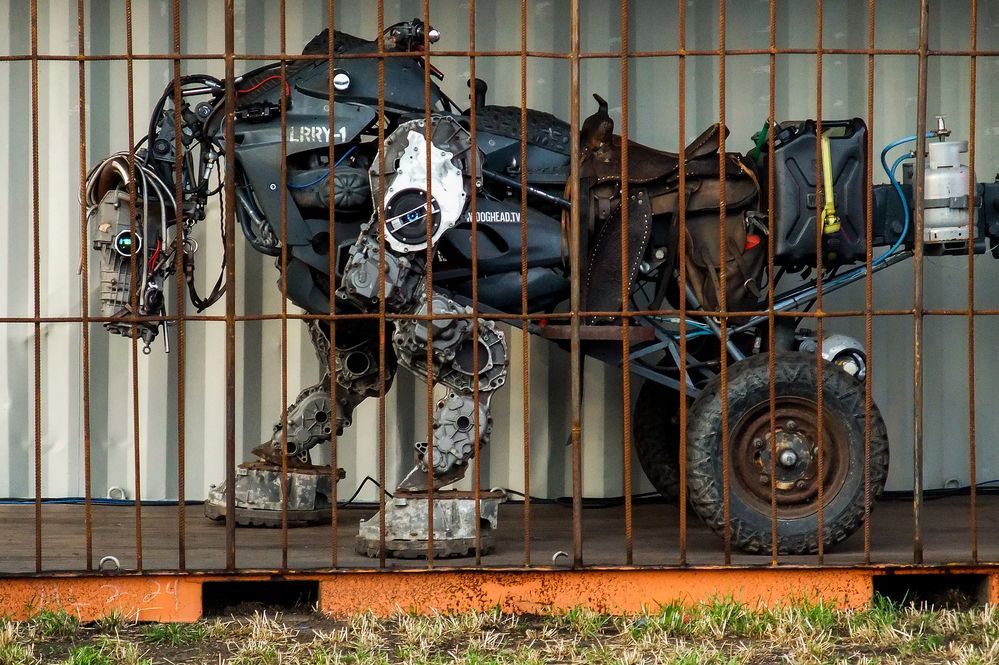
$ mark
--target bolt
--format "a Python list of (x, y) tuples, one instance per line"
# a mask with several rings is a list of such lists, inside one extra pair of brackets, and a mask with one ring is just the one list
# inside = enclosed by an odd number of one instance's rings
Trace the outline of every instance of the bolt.
[(786, 467), (791, 467), (795, 465), (798, 460), (796, 453), (792, 450), (786, 449), (781, 452), (779, 456), (779, 460), (782, 465)]
[(758, 449), (763, 448), (764, 444), (763, 440), (759, 438), (758, 438), (753, 441), (753, 443), (754, 447)]
[(805, 488), (806, 484), (803, 480), (800, 480), (795, 483), (795, 487), (800, 490)]
[(797, 429), (797, 425), (796, 421), (792, 420), (788, 420), (785, 425), (785, 429), (789, 431), (794, 431)]
[(765, 475), (766, 474), (761, 474), (759, 478), (760, 480), (761, 485), (768, 485), (770, 481), (769, 476)]

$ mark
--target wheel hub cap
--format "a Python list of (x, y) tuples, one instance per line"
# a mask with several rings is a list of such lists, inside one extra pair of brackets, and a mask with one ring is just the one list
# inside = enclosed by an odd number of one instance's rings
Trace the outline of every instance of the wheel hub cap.
[(789, 518), (807, 515), (816, 512), (821, 487), (824, 502), (828, 503), (843, 485), (848, 464), (849, 454), (845, 432), (835, 418), (825, 417), (822, 429), (823, 452), (821, 477), (819, 471), (819, 428), (816, 416), (817, 406), (814, 401), (803, 398), (786, 396), (778, 399), (772, 420), (768, 400), (749, 410), (731, 429), (733, 483), (731, 489), (752, 502), (761, 513), (770, 513), (772, 494), (781, 517)]

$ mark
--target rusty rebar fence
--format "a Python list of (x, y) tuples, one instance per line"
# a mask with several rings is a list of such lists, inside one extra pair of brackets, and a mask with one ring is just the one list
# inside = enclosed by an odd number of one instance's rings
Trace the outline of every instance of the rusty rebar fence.
[[(999, 57), (999, 50), (980, 50), (978, 1), (969, 0), (968, 48), (930, 48), (930, 0), (903, 4), (918, 12), (918, 40), (911, 48), (880, 48), (876, 39), (877, 1), (862, 4), (865, 19), (850, 27), (867, 35), (865, 48), (830, 48), (824, 45), (824, 3), (816, 2), (813, 46), (778, 47), (781, 27), (777, 0), (770, 0), (766, 43), (732, 48), (729, 37), (741, 27), (728, 22), (728, 11), (738, 0), (720, 0), (709, 31), (718, 40), (712, 48), (691, 48), (687, 35), (691, 2), (675, 2), (659, 11), (676, 13), (675, 48), (632, 50), (635, 18), (630, 1), (622, 0), (616, 19), (620, 30), (596, 50), (583, 50), (581, 0), (567, 0), (563, 17), (569, 46), (564, 52), (529, 49), (529, 27), (536, 8), (520, 0), (518, 49), (480, 48), (477, 37), (498, 26), (477, 24), (477, 0), (467, 3), (467, 49), (432, 48), (435, 15), (451, 23), (463, 4), (424, 0), (419, 20), (426, 27), (405, 49), (395, 49), (383, 35), (403, 16), (388, 16), (380, 0), (366, 51), (338, 50), (335, 2), (320, 3), (329, 35), (322, 52), (303, 53), (288, 37), (286, 0), (280, 0), (278, 53), (237, 52), (236, 0), (224, 0), (224, 51), (184, 53), (184, 2), (168, 2), (170, 49), (165, 53), (136, 51), (131, 0), (123, 0), (124, 51), (106, 53), (88, 51), (90, 9), (87, 0), (77, 0), (77, 53), (45, 53), (39, 48), (39, 15), (55, 8), (30, 0), (30, 52), (0, 54), (0, 67), (30, 63), (31, 315), (0, 311), (0, 325), (32, 327), (32, 497), (0, 508), (19, 525), (31, 524), (33, 543), (22, 529), (12, 550), (33, 556), (27, 569), (19, 554), (0, 573), (44, 573), (60, 570), (93, 571), (103, 564), (94, 558), (126, 550), (135, 570), (286, 570), (406, 566), (729, 565), (924, 563), (925, 533), (944, 533), (934, 558), (973, 563), (991, 560), (980, 551), (979, 515), (983, 492), (977, 465), (975, 319), (999, 314), (999, 308), (976, 308), (976, 257), (981, 255), (981, 192), (975, 187), (979, 60)], [(493, 437), (490, 446), (522, 451), (518, 498), (502, 507), (494, 553), (486, 553), (481, 497), (493, 483), (484, 477), (480, 453), (489, 397), (472, 379), (470, 431), (475, 442), (467, 459), (469, 488), (462, 496), (473, 498), (471, 556), (442, 562), (434, 540), (443, 533), (433, 510), (426, 511), (425, 559), (396, 563), (387, 545), (387, 512), (395, 503), (389, 466), (391, 405), (387, 398), (397, 357), (391, 339), (402, 322), (416, 322), (425, 330), (425, 429), (410, 427), (414, 436), (435, 440), (435, 385), (442, 380), (435, 342), (452, 321), (469, 324), (468, 351), (474, 377), (492, 358), (481, 340), (483, 321), (522, 330), (507, 363), (520, 365), (506, 382), (519, 387), (522, 403), (499, 406), (520, 412), (506, 440)], [(334, 292), (343, 269), (335, 173), (345, 154), (335, 139), (335, 110), (363, 104), (374, 110), (365, 145), (372, 147), (371, 191), (386, 192), (386, 145), (400, 121), (393, 87), (401, 84), (385, 70), (400, 59), (416, 64), (422, 74), (423, 110), (407, 109), (406, 118), (421, 122), (429, 146), (437, 117), (458, 117), (470, 143), (472, 194), (461, 214), (468, 222), (467, 310), (435, 312), (441, 276), (453, 269), (436, 246), (434, 163), (430, 149), (417, 172), (425, 179), (425, 238), (406, 259), (424, 266), (417, 288), (426, 310), (397, 311), (388, 305), (394, 285), (380, 279), (369, 311), (338, 310)], [(126, 132), (118, 140), (129, 144), (123, 155), (130, 233), (134, 239), (146, 225), (144, 155), (159, 147), (141, 143), (147, 109), (136, 106), (136, 63), (164, 63), (171, 81), (173, 283), (164, 287), (170, 310), (140, 315), (139, 277), (153, 260), (136, 246), (128, 250), (128, 314), (91, 314), (97, 299), (93, 271), (94, 225), (86, 206), (91, 166), (100, 158), (87, 144), (94, 123), (87, 77), (97, 63), (124, 64)], [(359, 509), (346, 503), (338, 486), (339, 431), (332, 427), (327, 444), (331, 493), (325, 527), (295, 527), (288, 477), (295, 473), (295, 442), (289, 442), (289, 335), (298, 325), (314, 325), (328, 333), (320, 371), (329, 377), (330, 411), (324, 416), (334, 423), (349, 401), (337, 373), (342, 370), (342, 337), (356, 322), (370, 322), (378, 368), (370, 390), (377, 402), (375, 428), (358, 436), (376, 460), (377, 502)], [(940, 260), (966, 263), (966, 303), (927, 307), (926, 273), (942, 264), (928, 264), (926, 247), (926, 145), (940, 136), (928, 136), (928, 67), (947, 58), (966, 65), (969, 189), (965, 198), (969, 232), (962, 252)], [(39, 100), (43, 66), (75, 62), (79, 96), (79, 313), (44, 313), (42, 189), (49, 168), (40, 154), (43, 109)], [(874, 275), (888, 264), (877, 251), (875, 110), (893, 99), (878, 99), (876, 73), (884, 59), (916, 58), (911, 242), (903, 245), (890, 264), (912, 257), (912, 306), (879, 308), (875, 306)], [(236, 234), (248, 180), (241, 175), (240, 143), (249, 140), (241, 68), (277, 63), (266, 72), (279, 90), (277, 107), (266, 111), (280, 119), (279, 167), (267, 184), (279, 193), (280, 217), (275, 223), (280, 312), (240, 312), (247, 294), (237, 268), (242, 251)], [(280, 327), (280, 507), (276, 530), (236, 527), (238, 469), (244, 449), (237, 387), (251, 358), (240, 359), (239, 334), (246, 326), (273, 323)], [(824, 75), (830, 57), (864, 59), (866, 84), (863, 199), (865, 256), (853, 265), (840, 266), (820, 220), (825, 218), (823, 126), (836, 126), (840, 118), (824, 117)], [(193, 249), (179, 230), (192, 225), (184, 160), (190, 145), (184, 76), (202, 61), (223, 66), (222, 88), (213, 89), (207, 113), (218, 120), (224, 302), (203, 314), (187, 306)], [(295, 138), (291, 91), (302, 66), (325, 66), (326, 141), (317, 141), (316, 157), (333, 176), (324, 180), (327, 224), (304, 242), (316, 257), (311, 274), (326, 273), (327, 312), (290, 310), (289, 280), (302, 278), (294, 272), (292, 249), (304, 243), (288, 234), (298, 183), (289, 172), (289, 142)], [(788, 305), (776, 284), (788, 266), (776, 263), (782, 85), (814, 98), (814, 264), (806, 280), (814, 280), (814, 291), (799, 291)], [(949, 450), (967, 463), (968, 485), (945, 499), (947, 507), (928, 512), (927, 497), (942, 493), (924, 489), (925, 401), (939, 396), (923, 362), (929, 346), (948, 343), (926, 333), (926, 321), (941, 316), (963, 321), (967, 329), (967, 397), (953, 406), (967, 412), (967, 439)], [(56, 326), (79, 326), (83, 496), (78, 506), (54, 507), (44, 491), (46, 397), (57, 387), (44, 381), (43, 339)], [(201, 368), (192, 364), (188, 334), (192, 326), (224, 328), (224, 386), (211, 392), (224, 440), (209, 446), (210, 455), (225, 459), (224, 536), (190, 505), (187, 485), (189, 378)], [(95, 335), (106, 324), (128, 325), (129, 398), (113, 404), (130, 418), (132, 510), (92, 496), (95, 412), (92, 401), (94, 376), (108, 369), (93, 366)], [(881, 525), (872, 509), (886, 480), (883, 424), (875, 403), (893, 396), (876, 394), (875, 320), (893, 318), (911, 320), (913, 408), (910, 437), (891, 432), (892, 452), (912, 450), (911, 505), (889, 500)], [(743, 57), (765, 64), (767, 121), (757, 143), (758, 171), (727, 147), (731, 141), (723, 129), (707, 154), (687, 141), (690, 63), (710, 63), (712, 86), (695, 103), (712, 105), (716, 122), (723, 127), (743, 110), (728, 94), (727, 65)], [(143, 403), (158, 396), (140, 394), (144, 369), (138, 330), (149, 326), (171, 336), (171, 370), (176, 375), (170, 426), (175, 435), (176, 502), (143, 501), (142, 481), (165, 470), (143, 462), (150, 442), (141, 436)], [(567, 373), (549, 387), (570, 404), (564, 429), (550, 423), (549, 437), (559, 446), (568, 439), (568, 498), (563, 504), (532, 495), (532, 473), (539, 469), (532, 423), (546, 420), (532, 391), (533, 353), (543, 345), (561, 344), (568, 351)], [(529, 179), (537, 119), (529, 105), (530, 62), (549, 60), (564, 63), (568, 72), (568, 121), (564, 186), (546, 188)], [(637, 493), (633, 466), (639, 377), (677, 393), (673, 434), (654, 452), (675, 468), (676, 503), (652, 502)], [(516, 71), (519, 98), (495, 103), (513, 107), (519, 139), (512, 139), (510, 171), (496, 174), (482, 164), (487, 154), (479, 145), (484, 98), (475, 95), (476, 63), (491, 58)], [(483, 243), (494, 242), (480, 209), (497, 196), (475, 196), (490, 177), (494, 191), (517, 203), (519, 266), (501, 275), (516, 280), (516, 307), (502, 310), (481, 303), (483, 286), (496, 270), (483, 266)], [(652, 160), (667, 158), (635, 141), (634, 117), (661, 110), (636, 106), (637, 90), (658, 84), (642, 80), (633, 67), (643, 59), (677, 68), (676, 89), (661, 93), (677, 108), (677, 146), (654, 145), (657, 150), (679, 150), (668, 158), (672, 166), (659, 174)], [(530, 277), (535, 264), (531, 223), (538, 200), (557, 212), (566, 286), (560, 306), (535, 307)], [(599, 433), (584, 429), (584, 356), (597, 357), (620, 369), (620, 420)], [(613, 63), (617, 89), (594, 91), (618, 97), (616, 136), (602, 138), (580, 116), (591, 105), (581, 90), (581, 68), (588, 62)], [(841, 320), (862, 320), (864, 372), (852, 377), (853, 396), (825, 388), (844, 370), (823, 358), (828, 329)], [(586, 444), (614, 430), (620, 436), (620, 467), (599, 470), (606, 477), (620, 478), (621, 499), (609, 506), (584, 497)], [(702, 208), (687, 210), (700, 183), (711, 181), (717, 237), (712, 303), (691, 288), (691, 270), (704, 274), (703, 258), (690, 229), (704, 223)], [(786, 331), (801, 320), (814, 321), (811, 365), (795, 364), (795, 371), (814, 376), (812, 396), (797, 395), (789, 403), (777, 377), (786, 361)], [(600, 242), (618, 242), (612, 291), (619, 308), (588, 308), (586, 279)], [(436, 61), (467, 69), (470, 81), (468, 107), (434, 106)], [(765, 250), (756, 309), (729, 302), (738, 289), (740, 255), (755, 241)], [(376, 235), (377, 275), (392, 267), (386, 196), (375, 195), (370, 221)], [(358, 63), (374, 62), (376, 99), (358, 100), (337, 78)], [(354, 552), (357, 519), (378, 512), (379, 547), (371, 559)], [(852, 281), (862, 290), (863, 307), (849, 309), (824, 308), (831, 291), (839, 290), (844, 274), (864, 273)], [(732, 244), (730, 218), (738, 225), (747, 216), (743, 201), (728, 198), (748, 181), (756, 184), (753, 231), (742, 228), (740, 244)], [(752, 362), (765, 383), (764, 409), (731, 392)], [(851, 518), (859, 533), (846, 539), (838, 500), (852, 476), (863, 497)], [(709, 414), (719, 426), (717, 476), (706, 477), (703, 442)], [(814, 79), (779, 78), (781, 58), (814, 58)], [(770, 527), (746, 539), (744, 507), (733, 510), (733, 497), (765, 514)], [(662, 292), (645, 306), (635, 298), (636, 274), (657, 275)], [(790, 546), (789, 521), (814, 519), (814, 543)], [(594, 211), (593, 186), (615, 182), (614, 206), (604, 217)], [(425, 494), (411, 500), (431, 503), (454, 496), (429, 472)], [(720, 502), (701, 506), (693, 523), (687, 504), (701, 500), (717, 480)], [(617, 173), (594, 176), (594, 162), (608, 149)], [(661, 225), (663, 256), (648, 242), (658, 231), (635, 232), (640, 225)], [(674, 204), (658, 209), (643, 197), (672, 195)], [(690, 167), (698, 157), (717, 161), (711, 173)], [(836, 418), (860, 418), (859, 429), (846, 432)], [(717, 393), (716, 416), (698, 401)], [(63, 531), (68, 521), (84, 525), (80, 535)], [(122, 526), (135, 536), (129, 544), (114, 534)], [(649, 189), (659, 176), (668, 180), (662, 191)], [(154, 251), (170, 252), (165, 234)], [(879, 538), (879, 528), (893, 530), (891, 540)], [(963, 541), (951, 540), (957, 521)], [(657, 363), (645, 363), (656, 344)], [(700, 522), (705, 521), (720, 533), (717, 539)], [(792, 477), (785, 468), (808, 468)]]

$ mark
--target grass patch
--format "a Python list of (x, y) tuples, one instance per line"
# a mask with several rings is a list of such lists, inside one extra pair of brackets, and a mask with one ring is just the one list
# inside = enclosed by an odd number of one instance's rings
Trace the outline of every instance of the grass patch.
[(37, 634), (46, 638), (72, 637), (80, 630), (80, 621), (78, 617), (63, 610), (44, 610), (33, 616), (29, 621)]
[(18, 624), (7, 622), (0, 627), (0, 663), (7, 665), (28, 665), (35, 662), (33, 645), (24, 637)]
[(206, 638), (208, 631), (205, 625), (201, 624), (171, 623), (169, 624), (149, 624), (142, 627), (142, 636), (145, 641), (152, 644), (172, 646), (183, 646), (202, 641)]
[(114, 632), (119, 631), (134, 623), (124, 613), (116, 609), (94, 622), (95, 627), (104, 632)]
[(77, 647), (71, 649), (68, 658), (64, 661), (64, 665), (114, 665), (113, 661), (97, 646), (88, 644)]
[(535, 616), (510, 616), (498, 612), (419, 615), (401, 612), (386, 618), (363, 613), (338, 622), (305, 611), (286, 615), (261, 612), (188, 624), (136, 624), (119, 615), (83, 627), (67, 613), (42, 612), (25, 622), (0, 622), (0, 665), (68, 664), (73, 665), (147, 665), (154, 662), (221, 663), (228, 665), (305, 665), (362, 664), (453, 665), (457, 663), (492, 665), (685, 663), (692, 665), (759, 665), (775, 663), (921, 665), (999, 663), (999, 610), (990, 606), (962, 609), (915, 606), (880, 597), (864, 610), (844, 611), (820, 602), (803, 601), (782, 608), (757, 608), (724, 598), (697, 605), (667, 604), (639, 613), (617, 616), (581, 608)]

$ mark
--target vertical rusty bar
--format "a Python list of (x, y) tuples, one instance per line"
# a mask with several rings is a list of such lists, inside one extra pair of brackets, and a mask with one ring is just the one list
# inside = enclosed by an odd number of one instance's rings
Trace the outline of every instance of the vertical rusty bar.
[[(473, 386), (474, 432), (473, 443), (473, 494), (475, 501), (475, 564), (481, 565), (482, 544), (480, 495), (481, 491), (480, 464), (480, 427), (482, 426), (480, 412), (480, 387), (478, 376), (480, 370), (479, 359), (479, 321), (478, 268), (478, 237), (477, 196), (473, 190), (470, 203), (471, 221), (471, 242), (472, 264), (471, 268), (472, 302), (472, 316), (473, 370), (476, 376)], [(477, 120), (477, 108), (474, 91), (474, 84), (476, 76), (476, 19), (476, 0), (469, 0), (469, 65), (470, 89), (469, 126), (471, 142), (471, 153), (470, 164), (473, 175), (478, 172)], [(525, 167), (522, 163), (522, 172)]]
[[(176, 158), (174, 166), (175, 202), (176, 200), (174, 249), (176, 260), (175, 296), (177, 341), (176, 348), (177, 386), (177, 456), (178, 500), (177, 509), (178, 531), (178, 569), (186, 569), (185, 480), (185, 443), (186, 439), (185, 422), (186, 399), (185, 356), (185, 321), (184, 316), (186, 301), (184, 290), (184, 280), (179, 276), (184, 275), (183, 226), (184, 222), (182, 204), (184, 197), (182, 161)], [(183, 101), (181, 89), (182, 62), (180, 57), (181, 51), (181, 21), (180, 0), (172, 0), (173, 52), (177, 56), (173, 61), (173, 92), (175, 143), (175, 155), (184, 154), (181, 126), (181, 109)], [(168, 336), (167, 322), (163, 322), (163, 334)]]
[[(335, 206), (331, 204), (328, 208), (329, 242), (327, 250), (329, 259), (328, 269), (329, 273), (329, 353), (327, 370), (329, 378), (329, 385), (331, 412), (330, 417), (332, 424), (330, 439), (331, 525), (331, 567), (338, 568), (338, 549), (337, 542), (338, 520), (338, 460), (337, 449), (339, 430), (337, 424), (338, 414), (336, 366), (336, 348), (335, 289), (337, 252), (336, 251)], [(328, 51), (328, 124), (332, 131), (335, 127), (334, 47), (335, 43), (335, 0), (328, 0)], [(335, 201), (335, 148), (336, 142), (332, 133), (328, 149), (330, 176), (327, 180), (329, 200)]]
[(570, 180), (571, 190), (570, 257), (570, 377), (571, 411), (572, 479), (572, 521), (573, 567), (578, 568), (583, 565), (582, 540), (582, 479), (581, 424), (582, 364), (579, 315), (581, 303), (580, 297), (580, 235), (583, 231), (580, 224), (579, 161), (580, 142), (579, 137), (580, 120), (579, 116), (580, 78), (580, 0), (571, 0), (570, 111)]
[[(385, 370), (387, 333), (386, 326), (385, 279), (380, 279), (379, 284), (379, 307), (378, 311), (379, 331), (379, 391), (378, 414), (378, 465), (379, 497), (379, 567), (384, 568), (386, 564), (386, 546), (385, 495), (384, 488), (386, 484), (386, 376)], [(379, 37), (377, 41), (378, 67), (378, 191), (383, 193), (385, 185), (385, 159), (384, 148), (386, 119), (385, 114), (385, 59), (384, 40)], [(376, 202), (376, 213), (378, 218), (379, 274), (385, 275), (385, 212), (384, 197), (380, 193)], [(377, 0), (377, 27), (379, 36), (384, 33), (384, 0)]]
[(770, 449), (770, 479), (771, 565), (775, 566), (779, 565), (779, 525), (777, 509), (777, 490), (776, 477), (777, 467), (776, 414), (776, 390), (775, 383), (776, 355), (775, 338), (776, 319), (774, 307), (775, 287), (773, 279), (775, 274), (774, 257), (775, 252), (774, 231), (775, 198), (774, 179), (776, 56), (776, 0), (769, 0), (769, 86), (767, 140), (768, 189), (767, 194), (768, 228), (767, 275), (768, 323), (768, 382)]
[[(141, 465), (141, 452), (139, 408), (138, 337), (133, 326), (131, 337), (131, 378), (132, 384), (131, 399), (133, 438), (133, 465), (135, 477), (135, 495), (134, 499), (135, 519), (136, 568), (141, 571), (143, 567), (142, 542)], [(136, 231), (136, 207), (137, 203), (134, 122), (134, 60), (132, 18), (132, 0), (125, 0), (126, 24), (128, 135), (129, 152), (128, 157), (129, 185), (130, 232), (134, 235)], [(134, 248), (130, 254), (130, 296), (131, 314), (134, 323), (138, 313), (138, 304), (139, 290), (145, 286), (138, 283), (139, 275), (136, 252)]]
[(39, 172), (39, 104), (38, 13), (37, 0), (31, 0), (30, 12), (31, 50), (31, 115), (32, 167), (33, 289), (33, 312), (34, 318), (33, 329), (34, 441), (34, 473), (35, 495), (34, 513), (35, 529), (35, 572), (42, 572), (42, 484), (41, 347), (40, 300), (40, 199)]
[(824, 403), (823, 378), (824, 368), (822, 353), (824, 331), (822, 279), (824, 256), (824, 225), (822, 216), (823, 196), (833, 197), (833, 192), (823, 192), (823, 172), (824, 166), (821, 155), (823, 84), (823, 0), (816, 0), (816, 139), (816, 292), (815, 296), (816, 326), (816, 377), (817, 381), (816, 402), (817, 460), (817, 499), (818, 503), (817, 518), (817, 561), (820, 566), (824, 561), (824, 482)]
[(86, 570), (93, 570), (93, 513), (92, 508), (91, 471), (90, 370), (89, 251), (87, 239), (88, 235), (86, 196), (87, 159), (86, 67), (84, 58), (86, 46), (85, 35), (85, 0), (77, 0), (78, 24), (79, 133), (80, 221), (81, 225), (80, 250), (82, 341), (81, 356), (82, 376), (84, 475), (84, 521)]
[(527, 117), (527, 0), (521, 0), (520, 17), (520, 79), (521, 87), (520, 110), (520, 130), (521, 234), (521, 315), (523, 419), (522, 423), (524, 472), (524, 543), (524, 567), (531, 566), (530, 479), (530, 361), (529, 350), (530, 344), (528, 294), (528, 272), (527, 259), (528, 255), (527, 198), (527, 141), (526, 137)]
[(974, 251), (975, 239), (975, 227), (976, 151), (977, 56), (977, 26), (978, 4), (977, 0), (971, 0), (970, 37), (971, 54), (970, 58), (969, 115), (969, 212), (968, 259), (968, 281), (967, 285), (968, 321), (969, 451), (970, 518), (971, 558), (974, 563), (978, 562), (977, 464), (976, 439), (975, 376), (975, 255)]
[(913, 520), (914, 524), (913, 557), (914, 563), (923, 563), (923, 548), (921, 516), (923, 499), (923, 366), (922, 358), (924, 301), (923, 267), (924, 257), (924, 202), (926, 135), (927, 75), (928, 47), (928, 0), (920, 0), (916, 131), (917, 141), (913, 196), (915, 211), (915, 225), (913, 304), (913, 369), (914, 377), (913, 452)]
[[(434, 568), (434, 505), (435, 481), (432, 460), (434, 455), (433, 438), (433, 423), (434, 407), (433, 384), (433, 261), (434, 253), (432, 241), (433, 230), (431, 221), (433, 196), (432, 187), (432, 123), (430, 103), (431, 86), (430, 81), (429, 0), (423, 0), (422, 19), (425, 27), (423, 45), (424, 69), (423, 67), (425, 133), (427, 149), (425, 158), (426, 178), (426, 201), (427, 211), (425, 260), (426, 264), (424, 282), (427, 305), (426, 314), (427, 413), (427, 448), (431, 462), (428, 466), (427, 481), (428, 520), (427, 568)], [(479, 422), (476, 413), (475, 422)], [(474, 243), (474, 230), (472, 235)]]
[(864, 507), (863, 532), (864, 565), (871, 563), (871, 536), (870, 519), (872, 498), (870, 477), (871, 457), (871, 432), (873, 403), (872, 390), (873, 324), (873, 196), (874, 115), (875, 33), (876, 0), (869, 0), (868, 13), (867, 99), (867, 160), (866, 167), (868, 175), (865, 187), (866, 209), (865, 231), (866, 235), (866, 254), (865, 258), (867, 273), (865, 280), (865, 351), (867, 362), (867, 368), (865, 376), (865, 405), (864, 472)]
[(235, 133), (234, 129), (236, 95), (234, 65), (235, 58), (234, 13), (234, 0), (225, 0), (224, 32), (225, 36), (225, 127), (224, 132), (226, 169), (224, 185), (225, 211), (225, 270), (226, 274), (225, 315), (225, 416), (226, 434), (225, 438), (226, 490), (226, 569), (234, 570), (236, 566), (235, 509), (236, 424), (235, 355), (235, 248), (234, 222), (235, 188), (234, 169), (230, 166), (235, 163), (234, 154)]
[(624, 504), (625, 512), (625, 545), (626, 565), (633, 565), (631, 436), (631, 418), (630, 349), (628, 303), (630, 294), (628, 286), (629, 248), (628, 236), (629, 210), (628, 144), (629, 134), (629, 0), (620, 0), (620, 38), (621, 44), (619, 60), (620, 64), (621, 92), (621, 233), (621, 293), (622, 373), (623, 431), (622, 435)]
[(288, 96), (285, 92), (287, 84), (286, 0), (279, 0), (279, 10), (280, 88), (281, 92), (280, 101), (281, 130), (280, 157), (281, 243), (280, 266), (281, 312), (281, 435), (281, 466), (280, 470), (281, 488), (281, 569), (288, 569), (288, 546), (289, 540), (288, 519), (288, 371), (287, 367), (288, 355), (287, 270), (288, 263), (287, 234), (287, 124)]
[[(719, 262), (721, 267), (719, 277), (719, 310), (722, 314), (720, 318), (720, 368), (722, 435), (724, 554), (724, 562), (730, 565), (732, 553), (731, 531), (730, 472), (731, 463), (730, 434), (728, 420), (728, 368), (726, 343), (728, 338), (727, 289), (727, 243), (726, 232), (727, 220), (725, 164), (726, 157), (725, 132), (721, 130), (719, 137)], [(727, 0), (719, 0), (719, 124), (724, 128), (726, 116), (726, 9)]]
[(686, 126), (686, 29), (685, 25), (687, 0), (678, 0), (678, 127), (679, 163), (685, 167), (679, 169), (678, 192), (678, 232), (679, 308), (680, 318), (679, 339), (679, 380), (680, 384), (679, 413), (679, 483), (679, 566), (687, 565), (687, 483), (686, 470), (688, 397), (687, 392), (687, 308), (686, 287), (687, 283), (686, 260)]

